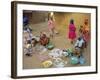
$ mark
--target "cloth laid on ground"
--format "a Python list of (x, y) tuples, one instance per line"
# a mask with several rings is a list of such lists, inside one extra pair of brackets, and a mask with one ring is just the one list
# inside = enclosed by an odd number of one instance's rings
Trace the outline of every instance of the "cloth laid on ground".
[(55, 58), (53, 61), (54, 68), (55, 67), (59, 67), (57, 68), (64, 67), (67, 63), (67, 61), (62, 60), (64, 59), (59, 58)]
[(48, 50), (43, 46), (41, 45), (37, 45), (36, 44), (35, 49), (39, 54), (42, 54)]
[(50, 59), (48, 55), (38, 54), (35, 56), (39, 59), (38, 60), (42, 62), (47, 60)]
[(59, 49), (56, 48), (52, 50), (51, 51), (49, 54), (50, 57), (53, 58), (62, 57), (63, 56), (62, 52), (63, 54), (63, 51)]

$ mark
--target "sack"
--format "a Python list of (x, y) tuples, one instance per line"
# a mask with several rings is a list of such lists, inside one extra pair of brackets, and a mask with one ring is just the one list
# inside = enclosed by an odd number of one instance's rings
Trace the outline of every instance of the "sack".
[(84, 63), (85, 65), (85, 58), (82, 56), (80, 56), (79, 61), (79, 63), (83, 65)]

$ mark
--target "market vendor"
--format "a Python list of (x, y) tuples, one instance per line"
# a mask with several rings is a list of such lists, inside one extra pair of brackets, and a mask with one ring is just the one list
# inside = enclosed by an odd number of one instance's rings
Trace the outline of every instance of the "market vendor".
[(46, 34), (45, 32), (41, 32), (40, 37), (40, 44), (44, 46), (45, 46), (49, 43), (49, 39)]

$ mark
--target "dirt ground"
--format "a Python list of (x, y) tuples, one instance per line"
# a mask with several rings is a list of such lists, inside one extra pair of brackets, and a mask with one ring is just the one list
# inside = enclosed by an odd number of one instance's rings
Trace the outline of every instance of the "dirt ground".
[[(50, 39), (50, 40), (55, 46), (55, 48), (64, 49), (68, 49), (73, 48), (74, 44), (71, 44), (68, 38), (67, 39), (68, 30), (65, 25), (63, 28), (62, 26), (62, 28), (58, 30), (59, 34), (55, 34), (53, 38)], [(40, 54), (48, 56), (48, 52), (49, 54), (50, 50), (45, 51), (47, 52), (42, 53), (38, 51), (36, 51), (36, 48), (33, 48), (33, 51), (32, 56), (29, 57), (27, 56), (23, 53), (23, 69), (32, 69), (39, 68), (43, 68), (42, 63), (41, 65), (41, 60), (39, 58), (38, 54)], [(83, 54), (86, 61), (85, 64), (81, 65), (80, 64), (74, 65), (70, 64), (70, 60), (69, 57), (63, 57), (63, 60), (68, 62), (65, 66), (65, 67), (69, 67), (82, 66), (90, 66), (91, 65), (90, 61), (91, 63), (90, 59), (91, 61), (90, 56), (91, 56), (90, 51), (90, 43), (89, 41), (87, 48), (84, 49), (84, 53)], [(49, 36), (48, 32), (50, 31), (48, 31), (47, 22), (42, 22), (44, 23), (34, 24), (35, 25), (31, 24), (30, 25), (33, 31), (33, 35), (38, 36), (39, 36), (41, 31), (45, 31)], [(78, 33), (78, 29), (77, 32), (77, 37), (79, 34)], [(37, 45), (39, 46), (38, 43)], [(55, 66), (50, 66), (53, 67)]]

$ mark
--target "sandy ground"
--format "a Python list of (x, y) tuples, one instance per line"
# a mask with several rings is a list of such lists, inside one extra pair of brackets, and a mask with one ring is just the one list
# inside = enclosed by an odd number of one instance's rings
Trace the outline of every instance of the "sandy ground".
[[(72, 45), (66, 36), (67, 32), (68, 34), (68, 30), (63, 27), (61, 30), (59, 27), (59, 34), (55, 34), (53, 38), (50, 39), (53, 44), (54, 44), (56, 48), (62, 49), (66, 49), (73, 48), (73, 43)], [(39, 68), (43, 68), (42, 63), (41, 65), (41, 60), (39, 59), (38, 54), (42, 53), (38, 51), (36, 51), (36, 48), (34, 48), (33, 52), (31, 57), (25, 56), (24, 52), (23, 55), (23, 69), (30, 69)], [(70, 58), (68, 57), (64, 57), (62, 58), (63, 60), (69, 62), (64, 66), (67, 67), (73, 67), (77, 66), (75, 67), (80, 66), (90, 66), (91, 62), (90, 64), (90, 55), (91, 57), (90, 52), (90, 44), (89, 42), (87, 48), (84, 49), (84, 53), (83, 54), (85, 58), (86, 61), (84, 65), (79, 65), (81, 64), (74, 65), (70, 64)], [(34, 25), (32, 24), (29, 25), (32, 27), (33, 31), (33, 35), (38, 36), (39, 36), (41, 31), (45, 31), (48, 35), (49, 30), (48, 32), (47, 23), (48, 22), (43, 22), (45, 23), (35, 24)], [(48, 52), (50, 52), (50, 50), (48, 50), (45, 52), (41, 54), (48, 56)], [(52, 67), (54, 67), (53, 65)], [(77, 33), (78, 35), (78, 32)]]

